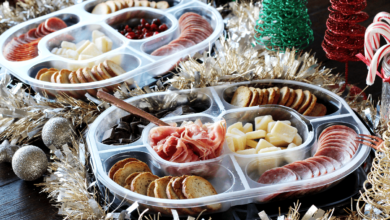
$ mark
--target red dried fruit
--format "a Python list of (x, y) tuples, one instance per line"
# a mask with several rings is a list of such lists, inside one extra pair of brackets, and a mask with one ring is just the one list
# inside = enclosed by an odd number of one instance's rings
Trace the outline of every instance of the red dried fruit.
[(165, 24), (163, 24), (159, 26), (159, 31), (162, 32), (168, 29), (167, 25)]

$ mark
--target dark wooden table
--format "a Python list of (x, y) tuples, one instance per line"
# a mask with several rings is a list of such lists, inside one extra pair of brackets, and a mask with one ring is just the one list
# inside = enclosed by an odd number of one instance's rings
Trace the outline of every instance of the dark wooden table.
[[(57, 215), (58, 211), (56, 208), (52, 207), (45, 193), (40, 193), (41, 189), (34, 186), (35, 183), (43, 182), (42, 178), (33, 182), (28, 182), (21, 180), (13, 173), (11, 165), (7, 163), (0, 164), (0, 220), (11, 219), (15, 220), (18, 219), (40, 220), (47, 219), (63, 219)], [(321, 47), (321, 43), (323, 39), (326, 28), (325, 24), (329, 14), (327, 9), (330, 5), (329, 0), (310, 0), (308, 4), (309, 13), (313, 24), (312, 26), (314, 33), (315, 40), (308, 49), (315, 53), (318, 60), (324, 65), (329, 68), (336, 68), (335, 73), (344, 73), (344, 64), (327, 59), (324, 52)], [(361, 62), (350, 62), (349, 82), (358, 86), (363, 89), (366, 85), (365, 80), (367, 72), (367, 67)], [(390, 0), (369, 0), (367, 8), (365, 10), (371, 17), (361, 24), (367, 27), (372, 21), (374, 16), (379, 12), (385, 10), (390, 11)], [(381, 81), (377, 79), (374, 85), (367, 89), (367, 94), (372, 94), (376, 99), (380, 96), (381, 90)], [(47, 148), (40, 144), (39, 146), (47, 152)]]

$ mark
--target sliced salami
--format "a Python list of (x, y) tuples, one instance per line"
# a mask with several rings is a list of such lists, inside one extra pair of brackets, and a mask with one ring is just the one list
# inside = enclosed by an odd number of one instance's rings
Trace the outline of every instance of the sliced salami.
[(192, 17), (196, 17), (200, 19), (203, 19), (202, 16), (199, 15), (199, 14), (192, 12), (188, 12), (184, 14), (180, 17), (178, 23), (179, 21), (179, 25), (188, 18)]
[(319, 138), (320, 140), (321, 138), (321, 137), (329, 132), (329, 131), (337, 129), (335, 130), (343, 130), (348, 133), (350, 134), (354, 134), (357, 135), (357, 133), (351, 128), (347, 126), (341, 125), (334, 125), (332, 126), (331, 126), (323, 130)]
[(335, 168), (332, 163), (322, 158), (318, 157), (313, 157), (306, 160), (311, 161), (315, 161), (321, 164), (325, 167), (326, 171), (326, 173), (330, 173), (334, 171), (335, 169)]
[(334, 147), (343, 149), (347, 151), (351, 158), (354, 154), (353, 150), (349, 148), (349, 146), (345, 144), (341, 143), (326, 143), (328, 144), (323, 144), (318, 148), (318, 152), (321, 149), (328, 147)]
[(340, 168), (341, 168), (342, 164), (336, 160), (332, 158), (325, 156), (317, 156), (327, 160), (333, 164), (336, 170)]
[(290, 182), (297, 181), (298, 179), (298, 177), (295, 172), (287, 168), (281, 167), (277, 167), (279, 168), (275, 168), (268, 170), (262, 174), (258, 181), (259, 183), (264, 184), (274, 184)]
[(298, 163), (299, 161), (289, 164), (284, 166), (284, 167), (289, 169), (296, 173), (300, 178), (302, 180), (313, 178), (313, 173), (309, 168), (304, 165), (300, 163)]
[(356, 136), (347, 132), (346, 132), (343, 130), (333, 130), (331, 131), (330, 131), (322, 136), (319, 140), (320, 141), (322, 141), (334, 136), (344, 136), (344, 138), (346, 138), (350, 140), (354, 141), (354, 140)]
[(185, 47), (186, 48), (188, 48), (195, 45), (196, 43), (193, 41), (188, 39), (182, 38), (179, 37), (179, 38), (171, 42), (172, 44), (175, 43), (179, 44)]
[[(296, 163), (299, 163), (309, 168), (311, 171), (313, 175), (313, 177), (321, 176), (320, 175), (320, 171), (318, 167), (314, 164), (310, 162), (306, 161), (296, 161)], [(324, 169), (325, 171), (325, 168)]]
[(356, 143), (352, 143), (348, 140), (336, 138), (332, 139), (329, 139), (325, 140), (320, 143), (321, 145), (325, 145), (331, 143), (337, 143), (344, 144), (353, 151), (353, 155), (356, 152), (357, 148), (358, 148)]
[(349, 161), (350, 161), (352, 157), (351, 156), (347, 151), (341, 148), (333, 147), (323, 147), (325, 148), (321, 148), (319, 151), (318, 150), (314, 156), (315, 159), (317, 155), (318, 156), (326, 156), (334, 159), (338, 161), (343, 164), (345, 164)]
[(47, 31), (54, 32), (62, 29), (67, 27), (66, 23), (62, 20), (56, 17), (52, 17), (52, 18), (47, 19), (44, 24)]
[(36, 28), (32, 28), (34, 29), (30, 29), (27, 33), (26, 40), (30, 42), (37, 39), (37, 38), (36, 34), (35, 36)]

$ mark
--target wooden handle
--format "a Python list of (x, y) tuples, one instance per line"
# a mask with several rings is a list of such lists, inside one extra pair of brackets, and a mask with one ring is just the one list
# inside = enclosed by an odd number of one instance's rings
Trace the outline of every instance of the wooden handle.
[(101, 90), (99, 90), (97, 94), (97, 97), (116, 106), (117, 107), (126, 111), (133, 114), (148, 120), (149, 121), (159, 126), (170, 126), (170, 125), (162, 121), (156, 117), (142, 110), (111, 95)]

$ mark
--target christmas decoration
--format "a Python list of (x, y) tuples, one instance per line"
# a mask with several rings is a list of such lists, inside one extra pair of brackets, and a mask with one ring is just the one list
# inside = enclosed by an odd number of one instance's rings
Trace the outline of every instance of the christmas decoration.
[(14, 155), (12, 159), (12, 168), (16, 175), (20, 178), (26, 181), (32, 181), (37, 179), (43, 175), (47, 171), (48, 161), (46, 155), (40, 148), (31, 145), (27, 145), (19, 149)]
[(12, 162), (12, 158), (15, 153), (20, 147), (21, 146), (14, 145), (13, 141), (11, 144), (7, 141), (9, 140), (5, 140), (0, 146), (0, 163), (6, 162), (10, 163)]
[(261, 45), (265, 45), (268, 50), (278, 51), (284, 51), (288, 48), (293, 48), (301, 50), (307, 47), (314, 39), (311, 27), (311, 22), (305, 5), (307, 0), (264, 0), (262, 4), (263, 7), (256, 25), (255, 29), (257, 33), (255, 35), (256, 42)]
[(346, 84), (348, 84), (348, 61), (358, 61), (360, 60), (354, 56), (357, 54), (363, 52), (364, 46), (364, 36), (366, 28), (356, 23), (364, 21), (369, 17), (367, 13), (360, 11), (367, 6), (366, 0), (350, 0), (346, 1), (336, 0), (331, 0), (332, 7), (329, 7), (330, 14), (326, 24), (328, 29), (326, 30), (324, 39), (322, 46), (328, 59), (334, 60), (345, 63), (345, 74)]
[(49, 146), (53, 145), (58, 148), (65, 144), (72, 142), (70, 138), (74, 132), (72, 127), (68, 120), (64, 118), (60, 117), (54, 117), (47, 121), (42, 130), (42, 139), (44, 143), (48, 148)]

